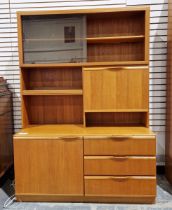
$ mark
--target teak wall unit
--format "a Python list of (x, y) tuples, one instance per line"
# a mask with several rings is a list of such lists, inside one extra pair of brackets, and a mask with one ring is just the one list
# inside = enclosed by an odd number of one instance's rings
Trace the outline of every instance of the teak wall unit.
[(14, 149), (16, 196), (18, 201), (68, 201), (91, 202), (115, 202), (148, 203), (154, 202), (156, 195), (156, 137), (149, 128), (149, 7), (128, 7), (126, 8), (96, 9), (83, 10), (22, 12), (17, 13), (18, 21), (19, 57), (21, 72), (22, 130), (14, 135)]

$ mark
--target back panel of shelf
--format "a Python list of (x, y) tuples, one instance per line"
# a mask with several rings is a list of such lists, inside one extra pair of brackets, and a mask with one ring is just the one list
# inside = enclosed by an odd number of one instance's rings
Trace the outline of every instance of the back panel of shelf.
[(65, 90), (82, 89), (82, 72), (81, 68), (73, 67), (74, 68), (69, 67), (65, 68), (52, 68), (48, 67), (46, 68), (22, 68), (21, 72), (24, 84), (23, 89), (26, 90)]
[(25, 119), (27, 119), (27, 121), (23, 122), (23, 126), (26, 127), (30, 124), (82, 124), (83, 122), (83, 107), (82, 96), (23, 96), (23, 103), (25, 111), (24, 113), (26, 114)]

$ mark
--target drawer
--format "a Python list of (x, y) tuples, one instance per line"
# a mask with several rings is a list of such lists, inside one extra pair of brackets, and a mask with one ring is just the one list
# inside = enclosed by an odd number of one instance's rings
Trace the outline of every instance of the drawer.
[(110, 197), (117, 196), (152, 196), (152, 197), (156, 195), (156, 177), (142, 176), (123, 176), (125, 177), (119, 176), (86, 176), (84, 177), (85, 183), (85, 195), (88, 196), (112, 196)]
[(140, 155), (138, 156), (145, 155), (143, 156), (149, 155), (147, 156), (153, 155), (153, 157), (156, 153), (156, 145), (155, 136), (128, 136), (122, 135), (124, 136), (120, 136), (114, 135), (116, 136), (94, 136), (84, 137), (84, 154), (87, 155), (113, 155), (117, 156), (128, 155)]
[(154, 157), (149, 157), (129, 156), (85, 156), (84, 159), (84, 174), (87, 175), (152, 175), (156, 176), (156, 158)]

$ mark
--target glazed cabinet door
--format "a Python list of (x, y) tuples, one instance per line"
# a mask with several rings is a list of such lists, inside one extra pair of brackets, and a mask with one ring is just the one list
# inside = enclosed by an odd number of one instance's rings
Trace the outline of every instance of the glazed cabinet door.
[(85, 111), (100, 110), (107, 110), (105, 111), (111, 110), (115, 111), (116, 110), (143, 110), (148, 109), (148, 68), (145, 66), (141, 66), (139, 67), (103, 67), (85, 68), (83, 69), (84, 89), (84, 105)]
[(45, 195), (49, 194), (69, 196), (75, 196), (83, 195), (83, 141), (81, 137), (74, 138), (68, 137), (60, 137), (56, 139), (39, 140), (41, 139), (14, 139), (15, 167), (16, 195), (28, 194), (37, 195)]

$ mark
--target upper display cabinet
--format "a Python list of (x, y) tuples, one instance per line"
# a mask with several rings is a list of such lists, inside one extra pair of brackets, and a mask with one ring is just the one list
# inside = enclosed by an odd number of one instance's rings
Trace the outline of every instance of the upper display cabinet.
[(65, 11), (65, 15), (62, 11), (37, 12), (38, 13), (30, 12), (18, 12), (18, 28), (20, 65), (29, 66), (41, 65), (45, 64), (60, 65), (60, 64), (87, 65), (117, 64), (148, 64), (148, 46), (149, 40), (148, 36), (149, 28), (149, 10), (146, 6), (145, 8), (128, 9), (123, 8), (119, 9), (105, 9), (91, 10)]

